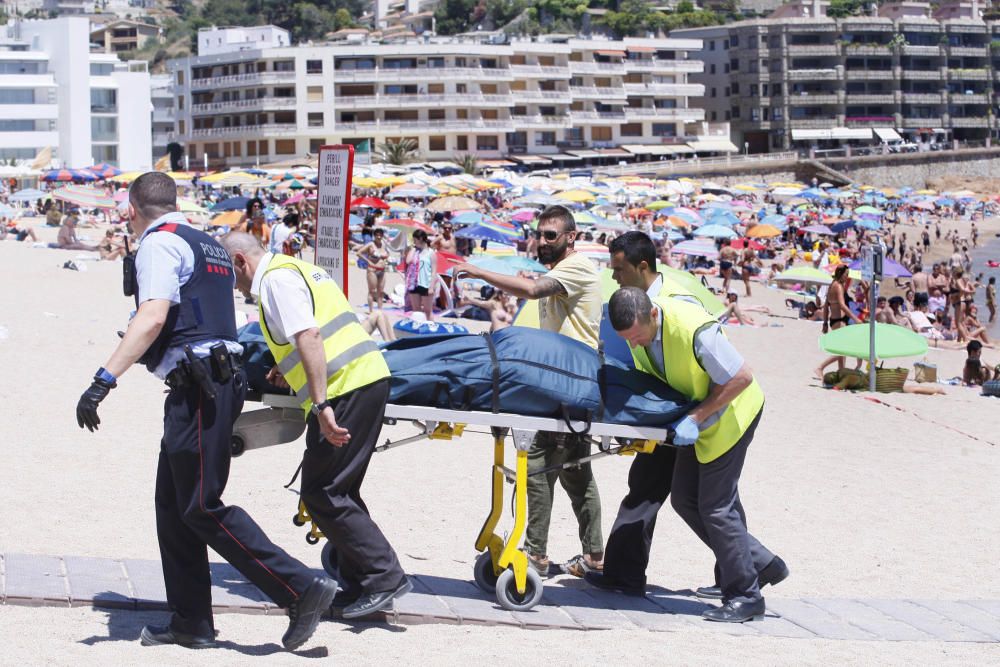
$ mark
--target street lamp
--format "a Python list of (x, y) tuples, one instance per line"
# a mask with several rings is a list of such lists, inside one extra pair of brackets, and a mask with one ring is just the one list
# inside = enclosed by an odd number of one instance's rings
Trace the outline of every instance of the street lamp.
[(745, 140), (744, 145), (744, 155), (748, 155), (749, 146), (749, 142)]

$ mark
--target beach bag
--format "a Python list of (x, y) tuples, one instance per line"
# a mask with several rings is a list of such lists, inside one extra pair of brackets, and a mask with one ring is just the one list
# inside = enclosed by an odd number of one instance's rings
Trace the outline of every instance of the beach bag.
[(885, 393), (902, 392), (905, 381), (909, 373), (909, 369), (903, 368), (884, 368), (880, 367), (876, 369), (876, 379), (875, 386), (877, 392)]
[(937, 365), (924, 361), (914, 363), (914, 380), (919, 383), (932, 383), (937, 382)]
[(982, 387), (982, 396), (996, 397), (1000, 398), (1000, 380), (991, 380), (984, 383)]

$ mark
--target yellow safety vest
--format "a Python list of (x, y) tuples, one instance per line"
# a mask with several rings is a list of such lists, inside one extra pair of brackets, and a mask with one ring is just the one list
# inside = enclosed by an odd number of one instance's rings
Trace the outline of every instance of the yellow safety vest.
[[(653, 300), (663, 316), (661, 332), (663, 349), (664, 369), (663, 374), (650, 358), (644, 347), (631, 348), (636, 368), (657, 377), (693, 401), (702, 401), (709, 393), (710, 377), (698, 361), (694, 349), (695, 336), (703, 329), (718, 322), (701, 308), (691, 303), (667, 298), (662, 295)], [(762, 408), (765, 395), (755, 378), (727, 407), (716, 423), (702, 430), (694, 446), (699, 463), (709, 463), (729, 451), (741, 438)]]
[(686, 299), (694, 299), (704, 307), (704, 305), (699, 297), (679, 283), (661, 274), (662, 281), (660, 290), (658, 294), (659, 297), (683, 297)]
[[(285, 255), (274, 255), (264, 275), (276, 270), (295, 269), (301, 274), (311, 294), (314, 314), (324, 345), (327, 363), (327, 398), (332, 399), (390, 376), (388, 367), (377, 345), (364, 330), (339, 287), (324, 270), (310, 263)], [(259, 316), (262, 332), (279, 369), (307, 413), (312, 405), (306, 374), (300, 354), (290, 342), (283, 344), (275, 342), (268, 328), (263, 308), (259, 305)]]

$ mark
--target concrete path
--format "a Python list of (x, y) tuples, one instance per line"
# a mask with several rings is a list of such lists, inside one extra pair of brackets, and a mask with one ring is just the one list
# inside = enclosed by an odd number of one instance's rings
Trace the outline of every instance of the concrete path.
[[(515, 626), (527, 629), (560, 629), (593, 630), (619, 628), (641, 628), (652, 631), (673, 631), (696, 628), (728, 634), (777, 637), (885, 641), (1000, 642), (1000, 600), (974, 600), (784, 599), (772, 594), (767, 596), (768, 615), (763, 621), (739, 625), (708, 623), (699, 614), (710, 606), (686, 592), (652, 588), (644, 599), (597, 591), (576, 578), (564, 577), (547, 583), (542, 604), (528, 612), (506, 612), (470, 581), (413, 574), (414, 591), (396, 602), (395, 610), (376, 620), (402, 624), (436, 623)], [(164, 588), (159, 561), (11, 554), (0, 555), (0, 600), (3, 604), (37, 606), (84, 606), (131, 610), (166, 610)], [(228, 564), (213, 563), (213, 599), (217, 613), (284, 614)]]

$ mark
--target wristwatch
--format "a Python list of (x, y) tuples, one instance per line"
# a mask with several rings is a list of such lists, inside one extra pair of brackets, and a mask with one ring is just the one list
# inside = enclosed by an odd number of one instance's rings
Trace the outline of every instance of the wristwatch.
[(310, 409), (312, 413), (317, 416), (325, 409), (332, 406), (329, 400), (326, 400), (318, 404), (313, 404)]

